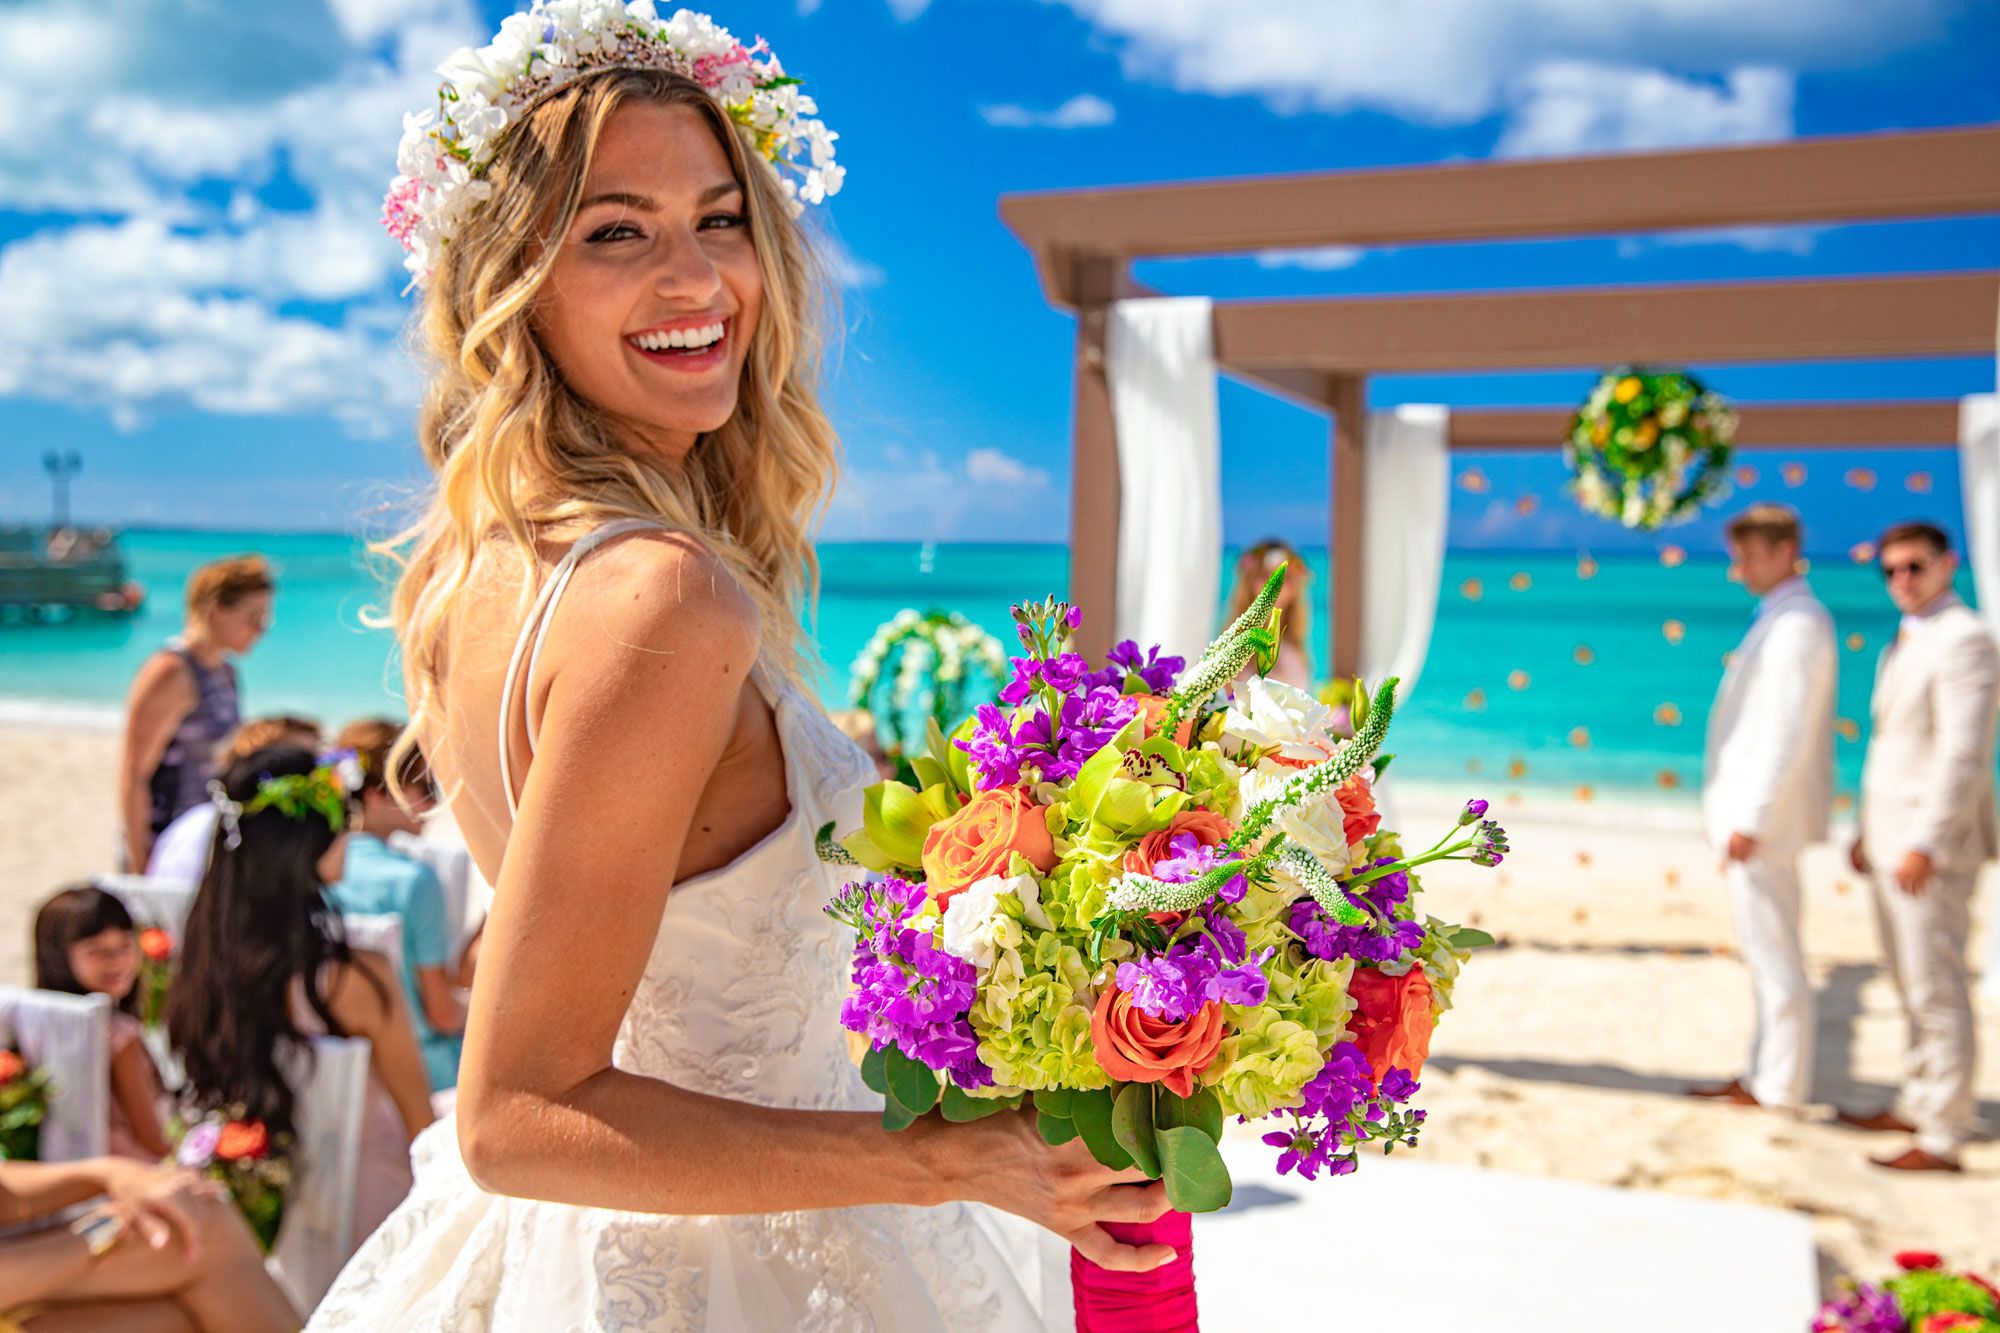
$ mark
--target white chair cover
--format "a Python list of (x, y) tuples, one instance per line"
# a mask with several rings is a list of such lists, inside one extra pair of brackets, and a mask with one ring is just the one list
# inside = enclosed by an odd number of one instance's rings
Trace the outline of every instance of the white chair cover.
[(349, 948), (380, 954), (387, 959), (394, 974), (400, 979), (403, 967), (402, 918), (393, 914), (343, 914), (342, 921)]
[(1399, 700), (1406, 700), (1421, 673), (1432, 634), (1445, 549), (1449, 499), (1448, 411), (1439, 405), (1406, 405), (1370, 414), (1365, 440), (1363, 527), (1364, 570), (1363, 619), (1358, 669), (1371, 686), (1392, 675), (1400, 677)]
[[(1219, 423), (1210, 299), (1190, 297), (1125, 300), (1111, 306), (1106, 339), (1106, 369), (1116, 430), (1120, 492), (1115, 635), (1194, 659), (1212, 636), (1220, 592), (1222, 541)], [(1085, 615), (1102, 615), (1101, 609), (1085, 608)]]
[(359, 1243), (353, 1234), (353, 1216), (372, 1047), (366, 1039), (318, 1037), (312, 1040), (313, 1064), (298, 1086), (293, 1187), (268, 1267), (299, 1310), (310, 1311), (317, 1305)]
[[(2000, 394), (1970, 395), (1961, 400), (1959, 451), (1967, 552), (1979, 611), (1996, 635), (2000, 637)], [(2000, 999), (2000, 916), (1996, 916), (1988, 938), (1981, 990)]]
[(111, 1001), (103, 994), (81, 996), (0, 985), (0, 1034), (9, 1034), (30, 1067), (47, 1068), (53, 1084), (40, 1138), (40, 1157), (46, 1161), (71, 1161), (105, 1154), (109, 1119), (108, 1079)]
[(101, 874), (93, 879), (95, 886), (120, 898), (139, 925), (162, 928), (178, 941), (183, 930), (190, 906), (198, 889), (197, 884), (176, 880), (129, 874)]

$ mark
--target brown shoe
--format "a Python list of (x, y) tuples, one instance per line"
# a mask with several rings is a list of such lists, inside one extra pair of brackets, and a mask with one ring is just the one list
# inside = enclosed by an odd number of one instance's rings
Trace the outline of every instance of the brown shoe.
[(1963, 1167), (1957, 1162), (1915, 1147), (1911, 1147), (1901, 1154), (1892, 1158), (1869, 1158), (1871, 1164), (1884, 1169), (1902, 1171), (1935, 1171), (1953, 1173), (1960, 1173)]
[(1889, 1132), (1911, 1134), (1915, 1132), (1915, 1127), (1888, 1109), (1866, 1114), (1841, 1109), (1836, 1112), (1837, 1121), (1846, 1126), (1870, 1132)]
[(1698, 1085), (1688, 1088), (1686, 1095), (1694, 1098), (1721, 1102), (1728, 1104), (1753, 1107), (1761, 1104), (1738, 1079), (1732, 1079), (1726, 1083), (1717, 1085)]

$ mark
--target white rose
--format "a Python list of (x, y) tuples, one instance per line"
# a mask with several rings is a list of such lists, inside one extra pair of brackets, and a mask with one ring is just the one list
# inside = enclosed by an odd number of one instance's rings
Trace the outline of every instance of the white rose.
[(1344, 824), (1345, 816), (1336, 796), (1331, 791), (1315, 800), (1286, 812), (1279, 818), (1279, 826), (1291, 841), (1298, 843), (1316, 856), (1329, 872), (1337, 875), (1345, 871), (1350, 863)]
[(1012, 895), (1022, 904), (1024, 920), (1044, 930), (1052, 927), (1039, 903), (1039, 884), (1032, 876), (987, 876), (952, 897), (944, 909), (942, 946), (945, 951), (968, 962), (984, 973), (993, 967), (1003, 949), (1017, 946), (1022, 938), (1020, 923), (1003, 911), (999, 899), (1002, 894)]
[(1316, 762), (1328, 757), (1333, 746), (1326, 735), (1334, 717), (1331, 709), (1305, 691), (1266, 677), (1254, 677), (1240, 690), (1224, 716), (1224, 735), (1245, 744), (1262, 748), (1275, 747), (1277, 753), (1292, 759)]

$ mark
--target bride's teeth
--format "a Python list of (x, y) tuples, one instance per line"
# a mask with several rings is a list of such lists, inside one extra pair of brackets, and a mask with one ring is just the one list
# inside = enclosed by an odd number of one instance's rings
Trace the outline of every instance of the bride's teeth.
[(657, 352), (672, 349), (696, 349), (708, 347), (720, 341), (726, 332), (724, 323), (719, 322), (697, 329), (674, 330), (636, 335), (632, 340), (634, 344), (644, 350)]

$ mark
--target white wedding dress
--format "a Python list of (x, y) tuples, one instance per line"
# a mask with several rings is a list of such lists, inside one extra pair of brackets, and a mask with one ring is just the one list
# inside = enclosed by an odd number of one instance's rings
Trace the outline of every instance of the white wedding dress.
[[(879, 1206), (746, 1216), (672, 1216), (572, 1206), (493, 1195), (472, 1182), (459, 1156), (454, 1118), (447, 1116), (413, 1144), (415, 1186), (406, 1201), (358, 1251), (310, 1320), (312, 1333), (438, 1333), (698, 1330), (702, 1333), (762, 1333), (779, 1330), (1010, 1330), (1071, 1326), (1066, 1247), (1048, 1233), (993, 1210), (961, 1204), (931, 1209)], [(767, 1106), (820, 1109), (880, 1109), (850, 1062), (838, 1017), (853, 936), (820, 910), (843, 877), (814, 854), (814, 832), (829, 819), (858, 819), (857, 791), (877, 777), (870, 760), (791, 684), (771, 688), (761, 669), (752, 674), (772, 704), (785, 754), (791, 813), (783, 825), (728, 866), (679, 883), (668, 897), (655, 944), (615, 1044), (616, 1066), (694, 1090)], [(522, 634), (531, 674), (549, 615), (578, 560), (603, 541), (647, 525), (621, 520), (580, 539), (552, 575)]]

